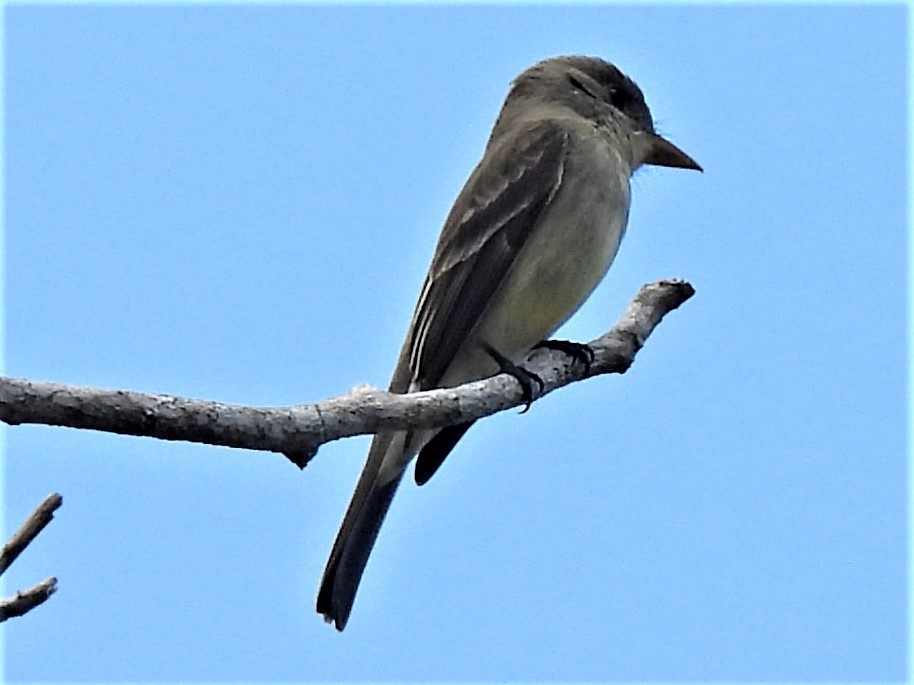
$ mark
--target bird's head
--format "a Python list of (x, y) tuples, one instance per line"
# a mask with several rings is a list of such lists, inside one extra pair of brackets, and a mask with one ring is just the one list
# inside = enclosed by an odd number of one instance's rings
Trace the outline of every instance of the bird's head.
[(513, 82), (512, 93), (520, 99), (542, 98), (563, 107), (569, 107), (580, 114), (597, 121), (624, 121), (630, 131), (637, 163), (701, 170), (700, 166), (683, 151), (655, 132), (652, 117), (641, 90), (636, 83), (613, 65), (599, 58), (575, 55), (546, 59), (522, 72)]

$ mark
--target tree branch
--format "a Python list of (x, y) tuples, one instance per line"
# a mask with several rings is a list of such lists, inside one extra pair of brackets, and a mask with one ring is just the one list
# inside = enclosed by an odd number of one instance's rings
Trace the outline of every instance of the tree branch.
[(46, 497), (32, 513), (20, 528), (3, 547), (0, 553), (0, 574), (6, 571), (20, 554), (48, 524), (53, 518), (53, 514), (62, 504), (62, 498), (59, 494), (55, 493)]
[[(20, 528), (3, 547), (0, 553), (0, 574), (6, 571), (20, 554), (48, 524), (53, 518), (53, 514), (62, 504), (62, 497), (56, 493), (48, 496), (32, 513)], [(57, 579), (52, 577), (26, 590), (18, 592), (15, 596), (0, 600), (0, 623), (9, 618), (22, 615), (47, 600), (57, 590)]]
[[(0, 419), (8, 424), (33, 423), (100, 430), (115, 433), (203, 443), (283, 453), (300, 467), (304, 467), (322, 444), (340, 438), (389, 430), (437, 427), (479, 419), (523, 403), (520, 386), (512, 376), (502, 374), (454, 388), (399, 395), (366, 386), (357, 387), (345, 395), (311, 404), (275, 408), (249, 407), (156, 394), (108, 390), (0, 377)], [(695, 294), (691, 285), (682, 280), (667, 280), (644, 285), (612, 330), (589, 343), (595, 357), (587, 372), (561, 351), (540, 349), (530, 356), (524, 367), (541, 377), (545, 388), (536, 399), (570, 383), (605, 373), (624, 373), (661, 319)]]
[(0, 622), (22, 615), (46, 601), (57, 589), (57, 578), (51, 577), (26, 590), (19, 592), (13, 597), (0, 600)]

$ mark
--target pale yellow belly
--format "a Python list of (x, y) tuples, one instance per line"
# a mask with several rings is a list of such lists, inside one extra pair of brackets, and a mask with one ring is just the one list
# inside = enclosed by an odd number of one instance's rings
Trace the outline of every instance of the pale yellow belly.
[(482, 340), (516, 363), (522, 361), (533, 346), (552, 335), (585, 301), (605, 275), (617, 252), (626, 225), (629, 205), (628, 175), (614, 174), (582, 182), (570, 192), (558, 192), (554, 204), (528, 239), (476, 328), (442, 380), (442, 386), (454, 385), (495, 373), (498, 369), (479, 345)]

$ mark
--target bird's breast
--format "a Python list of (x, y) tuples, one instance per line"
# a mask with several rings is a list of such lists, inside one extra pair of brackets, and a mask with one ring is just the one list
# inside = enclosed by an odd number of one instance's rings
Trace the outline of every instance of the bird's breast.
[(619, 155), (601, 141), (588, 139), (578, 144), (573, 153), (567, 157), (559, 186), (508, 272), (478, 328), (476, 338), (484, 340), (513, 360), (521, 360), (532, 346), (552, 335), (583, 303), (605, 275), (616, 254), (626, 227), (630, 201), (629, 171)]

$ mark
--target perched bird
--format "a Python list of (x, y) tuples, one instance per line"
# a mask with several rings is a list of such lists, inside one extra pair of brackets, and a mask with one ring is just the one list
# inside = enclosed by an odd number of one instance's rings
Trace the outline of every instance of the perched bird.
[[(655, 132), (651, 115), (638, 86), (613, 65), (595, 57), (565, 56), (543, 60), (515, 78), (487, 143), (483, 157), (470, 176), (444, 223), (389, 389), (397, 394), (455, 386), (506, 370), (520, 380), (529, 404), (537, 378), (518, 366), (533, 348), (544, 342), (580, 307), (609, 269), (625, 231), (630, 205), (630, 176), (643, 164), (701, 170), (697, 162)], [(418, 455), (415, 474), (418, 485), (427, 482), (472, 423), (438, 429), (377, 433), (326, 566), (317, 600), (317, 611), (342, 631), (346, 625), (365, 566), (391, 501), (411, 459)], [(589, 350), (583, 345), (557, 344), (587, 363)]]

